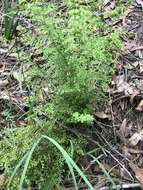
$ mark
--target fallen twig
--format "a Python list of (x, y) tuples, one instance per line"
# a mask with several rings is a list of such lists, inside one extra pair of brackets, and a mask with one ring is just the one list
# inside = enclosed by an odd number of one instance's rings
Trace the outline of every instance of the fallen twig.
[[(119, 189), (126, 190), (141, 190), (141, 185), (138, 183), (134, 183), (132, 184), (128, 184), (118, 185), (115, 187), (110, 188), (113, 190), (118, 190), (116, 189), (121, 190)], [(101, 190), (109, 190), (109, 187), (103, 187), (101, 188), (99, 189)]]

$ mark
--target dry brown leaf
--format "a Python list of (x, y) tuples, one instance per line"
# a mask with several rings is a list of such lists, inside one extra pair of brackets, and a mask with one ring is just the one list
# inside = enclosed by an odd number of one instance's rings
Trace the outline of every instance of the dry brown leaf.
[(8, 80), (0, 80), (0, 87), (2, 87), (6, 86), (9, 82)]
[(5, 181), (6, 180), (4, 175), (0, 175), (0, 189), (2, 189), (4, 185)]
[(134, 6), (132, 5), (130, 5), (126, 11), (125, 10), (124, 15), (122, 19), (123, 26), (125, 26), (126, 20), (127, 17), (129, 13), (130, 13), (134, 10)]
[(132, 63), (133, 67), (136, 68), (139, 66), (139, 61), (136, 61)]
[(8, 52), (8, 50), (6, 49), (0, 48), (0, 54), (3, 54)]
[(116, 75), (116, 79), (114, 76), (114, 82), (116, 85), (116, 92), (120, 93), (123, 92), (124, 92), (125, 95), (129, 95), (133, 94), (134, 85), (133, 87), (133, 85), (128, 83), (125, 81), (125, 78), (124, 73), (123, 75), (117, 76)]
[(139, 46), (135, 45), (131, 50), (131, 51), (142, 50), (143, 50), (143, 46)]
[(101, 189), (103, 187), (107, 184), (107, 180), (106, 176), (102, 175), (97, 175), (97, 178), (96, 189)]
[(126, 129), (125, 137), (131, 136), (132, 134), (133, 123), (131, 121), (128, 125), (128, 127)]
[(122, 50), (122, 51), (124, 55), (129, 54), (132, 50), (132, 49), (136, 47), (136, 42), (134, 41), (130, 42), (125, 42), (123, 47)]
[(134, 98), (138, 95), (140, 94), (140, 90), (138, 89), (133, 89), (133, 92), (130, 98), (130, 102), (133, 103)]
[(3, 91), (1, 92), (0, 93), (0, 99), (6, 100), (10, 100), (10, 97), (7, 91)]
[(139, 72), (142, 73), (143, 73), (143, 61), (140, 61), (139, 64)]
[(129, 148), (127, 146), (123, 146), (122, 148), (122, 152), (126, 157), (130, 159), (131, 157), (131, 153), (130, 155)]
[(120, 63), (116, 65), (116, 68), (118, 72), (121, 72), (123, 70), (124, 66), (124, 65)]
[(132, 146), (136, 146), (139, 142), (139, 141), (143, 140), (143, 130), (142, 130), (138, 133), (134, 133), (132, 136), (129, 140), (130, 145)]
[(132, 163), (129, 163), (129, 165), (132, 170), (135, 174), (136, 179), (142, 184), (143, 184), (143, 169), (141, 169), (136, 165)]
[(17, 71), (14, 71), (12, 74), (15, 80), (16, 79), (17, 81), (21, 80), (19, 78), (19, 75)]
[(104, 0), (104, 6), (108, 4), (111, 0)]
[(129, 171), (126, 169), (124, 165), (122, 165), (124, 166), (119, 168), (120, 170), (120, 176), (123, 178), (121, 179), (130, 180), (128, 181), (133, 180), (133, 178)]
[(142, 154), (143, 152), (142, 150), (135, 149), (131, 148), (128, 148), (128, 151), (132, 154)]
[(141, 5), (142, 7), (143, 5), (143, 0), (136, 0), (137, 4)]
[(131, 95), (133, 92), (133, 85), (132, 87), (129, 83), (125, 82), (121, 84), (118, 89), (120, 93), (121, 92), (124, 92), (126, 96), (127, 95)]
[(95, 116), (101, 119), (111, 119), (111, 115), (107, 114), (103, 112), (95, 112)]
[(136, 109), (136, 110), (141, 111), (143, 111), (143, 100), (141, 100)]
[(23, 72), (29, 71), (27, 70), (30, 68), (30, 64), (24, 64), (23, 67)]
[(132, 42), (129, 41), (127, 42), (125, 42), (122, 50), (123, 52), (123, 54), (128, 54), (133, 51), (142, 50), (143, 50), (143, 46), (138, 46), (135, 41), (130, 41)]
[(104, 8), (105, 12), (109, 12), (115, 8), (116, 4), (114, 0), (106, 0), (104, 3)]
[(16, 127), (19, 127), (17, 128), (23, 127), (27, 125), (27, 121), (21, 120), (20, 120), (16, 122)]
[(132, 135), (132, 126), (133, 128), (132, 122), (131, 122), (127, 124), (126, 118), (125, 121), (124, 119), (120, 127), (119, 131), (119, 135), (122, 141), (124, 141), (124, 144), (126, 142), (126, 138)]
[(124, 139), (125, 137), (126, 128), (127, 124), (127, 119), (125, 118), (122, 123), (120, 127), (119, 132), (122, 138)]

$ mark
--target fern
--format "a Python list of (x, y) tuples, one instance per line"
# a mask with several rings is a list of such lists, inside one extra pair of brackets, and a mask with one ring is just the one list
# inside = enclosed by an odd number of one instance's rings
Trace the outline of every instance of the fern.
[[(77, 121), (78, 123), (80, 116), (92, 115), (95, 105), (99, 101), (100, 101), (105, 94), (113, 71), (115, 60), (115, 56), (113, 53), (114, 49), (120, 48), (120, 37), (119, 33), (114, 33), (104, 36), (100, 36), (98, 32), (96, 34), (95, 29), (98, 25), (97, 20), (93, 15), (89, 7), (81, 4), (80, 0), (67, 0), (67, 18), (63, 17), (62, 13), (56, 14), (58, 8), (52, 4), (44, 7), (44, 8), (39, 4), (33, 3), (27, 4), (27, 14), (29, 14), (37, 25), (38, 29), (37, 34), (31, 38), (31, 43), (35, 42), (35, 46), (43, 52), (43, 57), (47, 60), (48, 70), (46, 64), (41, 70), (46, 73), (42, 82), (46, 87), (48, 94), (53, 94), (52, 99), (50, 103), (53, 108), (53, 118), (64, 122), (65, 124), (72, 123), (75, 113), (78, 113), (79, 117)], [(47, 108), (43, 109), (44, 114), (50, 105), (47, 102)], [(89, 124), (89, 120), (84, 120), (81, 121)], [(38, 91), (35, 95), (38, 96)]]

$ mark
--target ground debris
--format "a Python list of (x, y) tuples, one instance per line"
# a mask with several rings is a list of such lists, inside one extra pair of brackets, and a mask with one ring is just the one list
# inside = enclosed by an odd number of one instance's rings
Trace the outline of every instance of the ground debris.
[(130, 168), (132, 169), (135, 174), (136, 179), (143, 185), (143, 169), (141, 169), (136, 165), (132, 163), (129, 163)]
[[(134, 1), (127, 11), (123, 18), (121, 18), (120, 23), (116, 22), (115, 24), (117, 28), (123, 28), (125, 32), (123, 36), (123, 41), (124, 45), (122, 49), (120, 58), (119, 62), (116, 67), (116, 71), (113, 77), (112, 84), (109, 93), (111, 98), (111, 102), (109, 104), (111, 112), (112, 117), (112, 123), (115, 129), (114, 136), (113, 138), (113, 132), (109, 134), (109, 129), (106, 134), (106, 129), (100, 128), (104, 131), (99, 136), (105, 137), (105, 144), (109, 146), (109, 142), (111, 141), (116, 144), (116, 149), (113, 150), (112, 145), (110, 145), (110, 149), (111, 155), (110, 160), (106, 155), (103, 160), (110, 163), (106, 164), (106, 168), (110, 167), (112, 174), (116, 176), (123, 185), (122, 188), (125, 189), (142, 189), (142, 185), (138, 184), (128, 184), (129, 179), (133, 182), (133, 178), (125, 179), (125, 176), (130, 175), (136, 180), (142, 184), (143, 174), (142, 169), (138, 167), (142, 165), (143, 161), (142, 157), (143, 151), (142, 152), (143, 142), (143, 82), (143, 42), (143, 13), (142, 9), (143, 1)], [(110, 7), (112, 1), (106, 1), (105, 5)], [(111, 135), (111, 140), (108, 136)], [(100, 124), (104, 126), (106, 124)], [(107, 189), (103, 187), (102, 189)], [(118, 188), (121, 189), (121, 187)]]
[[(0, 127), (4, 128), (7, 127), (12, 127), (16, 126), (16, 122), (18, 121), (20, 116), (24, 114), (24, 108), (27, 98), (27, 91), (22, 91), (20, 87), (20, 83), (22, 87), (22, 81), (19, 82), (16, 77), (13, 77), (13, 75), (16, 76), (12, 73), (16, 73), (20, 66), (20, 63), (17, 57), (17, 54), (16, 54), (12, 52), (14, 48), (13, 46), (13, 49), (8, 46), (10, 45), (4, 45), (5, 47), (4, 49), (2, 44), (2, 47), (0, 47), (0, 105), (1, 103), (0, 112)], [(8, 111), (11, 110), (10, 112)]]

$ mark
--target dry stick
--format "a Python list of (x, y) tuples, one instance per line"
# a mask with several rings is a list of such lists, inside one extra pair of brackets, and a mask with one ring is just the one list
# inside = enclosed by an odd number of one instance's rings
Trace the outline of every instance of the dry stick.
[(126, 169), (124, 165), (112, 154), (111, 153), (110, 151), (106, 150), (107, 153), (110, 154), (113, 159), (126, 171), (133, 181), (134, 181), (134, 179), (130, 172)]
[[(111, 153), (111, 152), (106, 149), (105, 150), (106, 152), (111, 155), (111, 156), (123, 169), (128, 173), (132, 180), (134, 180), (133, 176), (131, 174), (119, 160), (112, 154)], [(102, 140), (103, 138), (104, 140), (109, 147), (121, 156), (129, 162), (130, 162), (130, 160), (119, 152), (115, 149), (113, 149), (109, 142), (102, 136)]]
[[(124, 165), (122, 164), (121, 163), (113, 154), (111, 154), (111, 152), (106, 149), (105, 150), (106, 152), (111, 155), (113, 159), (127, 172), (132, 179), (133, 181), (134, 179), (130, 172), (126, 169)], [(127, 158), (127, 157), (123, 155), (118, 151), (112, 147), (108, 141), (102, 136), (102, 138), (106, 143), (113, 151), (117, 153), (129, 162), (131, 161)], [(101, 137), (98, 133), (97, 131), (98, 136), (100, 136), (100, 139)]]
[[(111, 104), (114, 104), (116, 102), (126, 98), (131, 98), (131, 95), (124, 95), (122, 96), (121, 96), (117, 98), (114, 100), (112, 100)], [(135, 96), (141, 98), (143, 97), (143, 94), (139, 95)]]
[[(94, 121), (99, 127), (101, 127), (101, 128), (104, 132), (106, 132), (106, 128), (105, 127), (109, 127), (112, 128), (112, 125), (108, 125), (98, 121), (98, 120), (94, 119)], [(91, 134), (94, 133), (91, 131)], [(104, 126), (106, 126), (104, 127)]]
[[(132, 179), (133, 181), (134, 179), (130, 173), (123, 165), (124, 164), (121, 164), (119, 160), (113, 155), (110, 153), (111, 152), (101, 146), (100, 144), (89, 137), (87, 137), (87, 136), (82, 134), (84, 136), (89, 140), (99, 146), (105, 154), (106, 156), (106, 153), (104, 152), (106, 152), (111, 155), (114, 160), (127, 172)], [(130, 162), (131, 161), (115, 149), (113, 148), (112, 147), (104, 137), (102, 135), (102, 138), (106, 143), (109, 147), (125, 159)], [(70, 128), (68, 128), (64, 126), (61, 127), (63, 127), (67, 130), (73, 133), (77, 136), (77, 135), (81, 134), (81, 133), (76, 130), (76, 131)]]
[[(129, 184), (117, 185), (116, 187), (112, 187), (112, 190), (116, 190), (117, 188), (123, 190), (123, 189), (126, 190), (132, 190), (130, 189), (134, 190), (133, 189), (135, 190), (139, 190), (141, 186), (139, 183), (134, 183), (136, 184), (132, 183), (134, 184)], [(109, 187), (103, 187), (101, 188), (99, 189), (101, 190), (109, 190)]]
[[(101, 148), (102, 151), (104, 155), (107, 155), (105, 151), (105, 147), (104, 149), (99, 143), (88, 136), (85, 135), (76, 130), (70, 128), (63, 125), (62, 126), (63, 128), (70, 132), (71, 132), (78, 137), (80, 136), (78, 135), (82, 135), (83, 136), (91, 142), (95, 144), (100, 148)], [(87, 168), (87, 169), (92, 165), (92, 161)], [(81, 182), (81, 179), (79, 179), (79, 183), (78, 184)]]
[[(115, 152), (123, 158), (129, 162), (131, 161), (124, 155), (114, 148), (112, 146), (104, 137), (103, 135), (102, 138), (99, 134), (97, 135), (101, 138), (99, 139), (102, 139), (102, 142), (104, 140), (106, 144), (107, 144), (109, 148)], [(98, 133), (97, 131), (96, 134)], [(106, 149), (105, 148), (105, 150), (106, 150)]]
[[(95, 120), (95, 124), (96, 122), (99, 126), (103, 126), (107, 127), (112, 128), (112, 125), (106, 124), (99, 121)], [(119, 127), (119, 125), (114, 125), (115, 127)]]
[[(117, 138), (115, 130), (115, 122), (113, 110), (112, 103), (110, 105), (111, 116), (112, 118), (112, 126), (114, 133), (115, 142), (117, 142)], [(109, 94), (110, 102), (112, 100), (110, 92)]]
[(119, 163), (118, 163), (112, 167), (108, 172), (110, 174), (112, 171), (113, 170), (118, 166), (119, 166)]
[[(95, 164), (96, 163), (91, 161), (88, 166), (83, 170), (86, 171), (91, 167), (91, 166)], [(82, 179), (81, 177), (80, 177), (78, 184), (79, 187)], [(100, 159), (104, 154), (103, 154), (99, 156), (98, 157), (97, 159)]]

